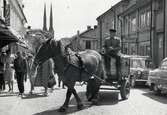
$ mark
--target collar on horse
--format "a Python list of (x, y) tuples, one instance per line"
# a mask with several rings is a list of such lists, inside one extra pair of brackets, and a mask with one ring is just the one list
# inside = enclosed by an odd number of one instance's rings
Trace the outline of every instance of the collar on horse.
[[(66, 54), (66, 55), (68, 62), (67, 66), (65, 68), (64, 73), (68, 70), (70, 66), (72, 66), (80, 70), (80, 81), (82, 81), (82, 72), (85, 71), (86, 71), (84, 65), (82, 58), (78, 52), (76, 52), (72, 51), (69, 47), (68, 50), (65, 51), (67, 51)], [(77, 57), (79, 63), (78, 66), (72, 63), (72, 61), (71, 61), (73, 56)]]

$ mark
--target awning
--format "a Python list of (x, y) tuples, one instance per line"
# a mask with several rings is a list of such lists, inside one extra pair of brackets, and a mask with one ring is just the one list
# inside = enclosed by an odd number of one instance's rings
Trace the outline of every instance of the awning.
[(19, 40), (17, 36), (15, 35), (14, 34), (11, 30), (7, 27), (0, 26), (0, 48), (4, 47), (4, 46), (9, 44), (13, 42), (18, 42)]

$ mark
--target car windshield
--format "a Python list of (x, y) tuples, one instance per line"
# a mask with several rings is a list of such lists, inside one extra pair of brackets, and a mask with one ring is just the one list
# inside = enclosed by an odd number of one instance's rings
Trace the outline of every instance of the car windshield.
[(135, 68), (145, 68), (145, 61), (143, 60), (131, 60), (131, 64), (130, 67)]
[(161, 69), (167, 69), (167, 61), (164, 61), (161, 65)]

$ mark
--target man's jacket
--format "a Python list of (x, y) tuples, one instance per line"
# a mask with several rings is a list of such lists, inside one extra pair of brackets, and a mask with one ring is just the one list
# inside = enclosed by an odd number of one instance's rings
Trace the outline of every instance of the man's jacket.
[(23, 58), (16, 58), (14, 61), (14, 68), (17, 74), (18, 73), (24, 73), (24, 75), (27, 71), (27, 63), (25, 59)]
[(117, 54), (120, 50), (121, 49), (120, 44), (120, 40), (118, 39), (112, 38), (114, 39), (106, 39), (105, 42), (104, 47), (106, 51), (107, 54)]

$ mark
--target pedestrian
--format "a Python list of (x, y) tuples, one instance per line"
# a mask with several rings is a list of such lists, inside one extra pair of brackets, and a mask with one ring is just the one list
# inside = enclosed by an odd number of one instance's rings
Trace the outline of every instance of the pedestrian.
[(27, 66), (26, 64), (27, 68), (27, 71), (25, 75), (24, 76), (24, 81), (26, 82), (27, 81), (28, 73), (28, 67), (29, 69), (28, 64), (28, 57), (26, 53), (24, 52), (22, 52), (22, 55), (25, 60), (26, 60)]
[(20, 94), (22, 98), (24, 95), (23, 96), (24, 92), (24, 79), (25, 75), (27, 72), (27, 63), (25, 59), (23, 57), (21, 52), (17, 52), (17, 57), (14, 61), (14, 67), (16, 75), (16, 78), (18, 86), (19, 92), (19, 96)]
[(13, 88), (14, 76), (14, 69), (13, 68), (14, 58), (11, 54), (11, 50), (10, 49), (6, 51), (5, 62), (5, 67), (4, 76), (6, 82), (7, 82), (9, 89), (9, 93), (10, 91), (13, 92)]
[(33, 56), (31, 55), (30, 54), (27, 58), (27, 75), (29, 79), (31, 87), (31, 89), (30, 93), (32, 93), (32, 91), (34, 88), (33, 84), (34, 80), (30, 75), (31, 68), (33, 61)]
[[(38, 67), (37, 72), (37, 74), (34, 82), (33, 87), (36, 86), (43, 86), (45, 90), (44, 92), (44, 96), (47, 96), (48, 94), (47, 90), (48, 92), (48, 83), (50, 76), (53, 76), (54, 78), (53, 65), (53, 60), (50, 59), (48, 60)], [(35, 88), (31, 88), (30, 94), (31, 92), (32, 94), (32, 90)]]
[(0, 92), (4, 90), (5, 90), (5, 83), (4, 76), (5, 66), (5, 62), (4, 64), (5, 60), (5, 52), (0, 51)]

